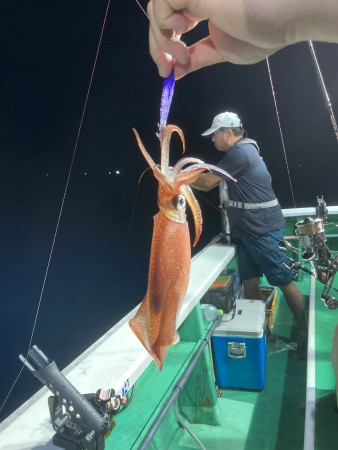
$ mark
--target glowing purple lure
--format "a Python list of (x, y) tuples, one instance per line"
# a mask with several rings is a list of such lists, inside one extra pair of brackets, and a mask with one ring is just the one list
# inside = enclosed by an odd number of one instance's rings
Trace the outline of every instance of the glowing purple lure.
[(173, 96), (175, 83), (174, 72), (172, 69), (170, 76), (164, 79), (162, 91), (161, 103), (160, 110), (160, 115), (159, 132), (160, 134), (165, 126), (166, 126), (170, 108)]

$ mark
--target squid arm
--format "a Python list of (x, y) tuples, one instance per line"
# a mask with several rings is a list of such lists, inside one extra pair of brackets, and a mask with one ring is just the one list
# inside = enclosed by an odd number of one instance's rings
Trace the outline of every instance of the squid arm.
[(195, 247), (197, 244), (199, 240), (202, 230), (202, 221), (203, 223), (202, 214), (199, 205), (190, 187), (186, 185), (185, 185), (181, 187), (181, 190), (187, 201), (192, 212), (195, 226), (195, 236), (193, 246)]

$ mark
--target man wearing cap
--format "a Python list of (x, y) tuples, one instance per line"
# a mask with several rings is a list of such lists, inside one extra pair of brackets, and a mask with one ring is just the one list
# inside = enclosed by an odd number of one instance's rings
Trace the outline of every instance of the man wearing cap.
[(231, 112), (224, 112), (215, 117), (210, 128), (201, 135), (210, 138), (217, 150), (224, 153), (217, 166), (230, 173), (237, 181), (225, 180), (219, 176), (212, 173), (203, 173), (191, 187), (201, 190), (207, 191), (219, 185), (221, 205), (227, 212), (232, 240), (236, 244), (240, 276), (243, 283), (246, 298), (253, 299), (262, 299), (261, 292), (259, 285), (259, 278), (264, 274), (271, 285), (279, 287), (282, 291), (289, 307), (298, 322), (299, 330), (299, 341), (295, 356), (301, 359), (306, 359), (307, 341), (307, 323), (305, 317), (305, 306), (304, 299), (296, 284), (292, 281), (292, 274), (284, 265), (287, 261), (283, 253), (279, 248), (279, 244), (284, 238), (283, 232), (284, 220), (281, 209), (271, 184), (271, 178), (266, 166), (259, 154), (259, 148), (256, 141), (248, 138), (238, 115)]

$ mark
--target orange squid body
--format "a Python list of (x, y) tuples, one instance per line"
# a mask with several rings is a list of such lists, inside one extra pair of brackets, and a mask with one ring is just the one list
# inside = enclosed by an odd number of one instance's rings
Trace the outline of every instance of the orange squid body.
[(178, 133), (183, 144), (183, 152), (185, 146), (183, 133), (176, 125), (168, 125), (160, 132), (161, 154), (161, 165), (155, 164), (145, 148), (136, 130), (134, 132), (140, 149), (159, 183), (158, 196), (159, 213), (154, 217), (154, 226), (151, 250), (147, 292), (137, 313), (129, 323), (132, 330), (153, 358), (160, 371), (170, 345), (180, 340), (176, 330), (177, 317), (180, 311), (187, 289), (189, 280), (191, 255), (189, 231), (186, 219), (186, 203), (190, 206), (193, 215), (195, 226), (195, 235), (194, 246), (198, 242), (202, 229), (202, 215), (198, 204), (189, 185), (195, 181), (204, 170), (215, 170), (226, 176), (230, 176), (226, 172), (195, 158), (184, 158), (178, 161), (173, 168), (169, 164), (169, 145), (172, 132)]
[(187, 289), (189, 280), (191, 255), (188, 223), (178, 223), (171, 221), (160, 211), (154, 218), (154, 226), (150, 258), (147, 292), (137, 313), (129, 323), (132, 330), (153, 358), (157, 366), (161, 371), (163, 362), (171, 345), (179, 341), (179, 337), (176, 330), (177, 316), (181, 308)]

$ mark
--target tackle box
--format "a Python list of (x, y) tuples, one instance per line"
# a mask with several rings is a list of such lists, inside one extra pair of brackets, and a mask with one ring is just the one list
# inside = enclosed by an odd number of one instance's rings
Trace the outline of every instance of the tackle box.
[(216, 382), (219, 387), (224, 388), (238, 388), (256, 390), (262, 390), (265, 382), (266, 348), (265, 319), (265, 303), (260, 300), (239, 299), (236, 303), (237, 305), (235, 317), (230, 321), (222, 321), (214, 331), (212, 338), (212, 350)]
[(242, 289), (238, 275), (235, 271), (230, 271), (232, 272), (222, 274), (216, 279), (209, 289), (202, 298), (201, 301), (202, 304), (209, 304), (214, 305), (217, 309), (222, 310), (225, 316), (223, 320), (230, 320), (234, 317), (236, 306), (236, 302), (237, 298), (241, 297), (242, 293)]

